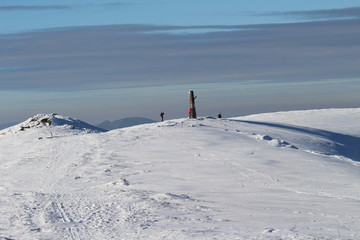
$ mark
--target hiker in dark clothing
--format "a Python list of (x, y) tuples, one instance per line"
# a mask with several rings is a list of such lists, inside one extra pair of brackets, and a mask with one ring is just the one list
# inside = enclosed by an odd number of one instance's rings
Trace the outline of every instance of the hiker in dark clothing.
[(161, 121), (164, 121), (164, 113), (162, 112), (160, 113), (161, 119)]
[(222, 118), (222, 116), (220, 112), (218, 115), (218, 118)]

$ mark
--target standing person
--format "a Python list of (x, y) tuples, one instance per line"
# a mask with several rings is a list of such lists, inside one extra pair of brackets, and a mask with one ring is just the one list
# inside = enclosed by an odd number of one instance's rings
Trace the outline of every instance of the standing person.
[(218, 115), (218, 118), (222, 118), (222, 116), (220, 112)]
[(164, 121), (164, 112), (162, 112), (160, 113), (161, 119), (161, 121)]

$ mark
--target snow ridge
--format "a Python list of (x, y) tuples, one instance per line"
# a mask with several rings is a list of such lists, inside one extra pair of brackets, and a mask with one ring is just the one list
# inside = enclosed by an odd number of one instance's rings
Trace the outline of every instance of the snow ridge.
[[(293, 142), (297, 142), (297, 145), (303, 150), (320, 154), (338, 156), (340, 156), (351, 159), (357, 162), (360, 162), (360, 137), (318, 129), (307, 127), (276, 123), (241, 120), (233, 120), (252, 125), (268, 127), (268, 132), (272, 132), (272, 129), (280, 129), (282, 133), (282, 138), (286, 138)], [(268, 141), (274, 145), (283, 146), (288, 146), (296, 149), (300, 149), (283, 140), (278, 140), (266, 135), (264, 137), (261, 134), (256, 137)]]
[(66, 117), (59, 115), (55, 113), (49, 114), (37, 114), (23, 122), (7, 129), (1, 131), (0, 134), (6, 134), (6, 132), (11, 132), (16, 133), (23, 132), (29, 129), (38, 129), (45, 128), (54, 130), (54, 129), (71, 132), (75, 133), (75, 132), (79, 133), (81, 132), (85, 133), (90, 133), (105, 132), (106, 130), (100, 128), (89, 124), (75, 118)]

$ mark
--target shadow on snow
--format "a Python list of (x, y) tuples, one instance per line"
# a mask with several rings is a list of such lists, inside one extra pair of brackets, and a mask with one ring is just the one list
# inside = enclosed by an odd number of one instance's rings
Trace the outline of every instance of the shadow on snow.
[(360, 162), (360, 138), (353, 136), (319, 129), (306, 127), (301, 127), (297, 126), (280, 124), (274, 123), (263, 122), (240, 120), (230, 120), (233, 121), (240, 122), (249, 124), (258, 125), (287, 130), (289, 130), (303, 134), (319, 137), (324, 139), (330, 141), (331, 153), (324, 153), (331, 155), (340, 155), (351, 159), (355, 161)]

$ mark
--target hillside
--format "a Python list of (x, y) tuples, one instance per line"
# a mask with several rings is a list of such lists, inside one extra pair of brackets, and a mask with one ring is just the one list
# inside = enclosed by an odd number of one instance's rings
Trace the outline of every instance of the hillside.
[[(86, 130), (61, 124), (48, 126), (45, 122), (23, 131), (16, 131), (12, 128), (0, 131), (0, 215), (0, 239), (192, 239), (360, 239), (360, 233), (360, 156), (360, 133), (357, 126), (360, 119), (360, 109), (328, 109), (324, 110), (298, 111), (255, 115), (228, 119), (203, 118), (193, 119), (178, 119), (103, 132)], [(27, 124), (18, 124), (16, 129), (32, 122), (28, 119)]]

